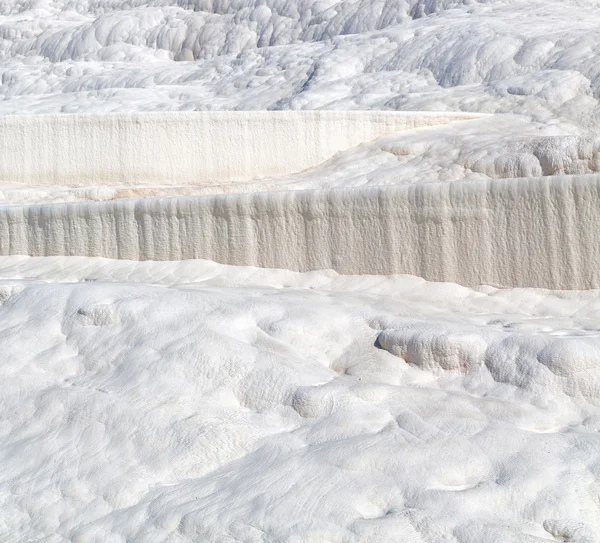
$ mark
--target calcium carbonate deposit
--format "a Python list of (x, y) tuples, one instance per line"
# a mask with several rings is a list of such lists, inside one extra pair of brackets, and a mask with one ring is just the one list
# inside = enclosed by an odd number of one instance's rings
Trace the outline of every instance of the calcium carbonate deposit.
[(600, 210), (600, 2), (589, 0), (5, 0), (0, 2), (0, 114), (0, 145), (0, 542), (159, 543), (489, 543), (600, 542), (600, 289)]

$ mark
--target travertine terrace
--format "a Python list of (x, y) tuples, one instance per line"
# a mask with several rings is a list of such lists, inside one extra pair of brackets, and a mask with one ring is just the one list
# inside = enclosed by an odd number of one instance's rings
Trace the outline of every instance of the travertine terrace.
[(0, 0), (0, 543), (76, 543), (599, 543), (600, 528), (600, 9), (598, 0)]
[[(39, 256), (88, 256), (142, 260), (208, 259), (227, 264), (282, 268), (300, 271), (331, 269), (346, 274), (414, 274), (429, 280), (516, 287), (591, 288), (600, 286), (600, 253), (594, 232), (600, 230), (599, 179), (595, 175), (532, 176), (521, 179), (469, 180), (322, 190), (277, 190), (276, 184), (254, 193), (237, 192), (247, 183), (258, 183), (262, 178), (291, 174), (312, 167), (318, 180), (318, 166), (336, 153), (407, 129), (466, 122), (482, 116), (383, 112), (212, 112), (208, 113), (19, 117), (5, 118), (0, 124), (0, 176), (5, 180), (51, 190), (89, 190), (95, 187), (115, 187), (122, 196), (113, 201), (21, 204), (0, 206), (0, 253)], [(197, 196), (184, 193), (214, 185), (231, 188), (231, 193)]]

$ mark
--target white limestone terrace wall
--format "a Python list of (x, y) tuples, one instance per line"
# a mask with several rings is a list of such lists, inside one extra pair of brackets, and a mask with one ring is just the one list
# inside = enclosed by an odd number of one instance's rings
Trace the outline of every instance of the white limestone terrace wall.
[(443, 124), (453, 121), (480, 118), (482, 114), (372, 111), (217, 111), (213, 112), (175, 112), (89, 115), (0, 116), (0, 185), (68, 186), (77, 187), (96, 185), (108, 186), (212, 184), (248, 180), (255, 177), (283, 175), (298, 172), (321, 163), (338, 152), (386, 135), (413, 128)]
[(430, 280), (456, 282), (467, 285), (486, 284), (515, 287), (543, 287), (555, 289), (600, 288), (600, 176), (567, 176), (471, 182), (457, 182), (318, 191), (280, 192), (85, 203), (0, 207), (0, 254), (96, 256), (138, 260), (212, 259), (220, 263), (306, 270), (330, 268), (346, 274), (414, 274)]

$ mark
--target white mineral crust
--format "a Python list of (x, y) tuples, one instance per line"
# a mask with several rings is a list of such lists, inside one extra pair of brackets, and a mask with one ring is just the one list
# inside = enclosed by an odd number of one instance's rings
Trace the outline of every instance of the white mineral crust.
[(600, 539), (600, 289), (600, 228), (600, 4), (593, 0), (0, 0), (0, 115), (0, 152), (0, 507), (0, 542), (336, 543), (598, 543)]

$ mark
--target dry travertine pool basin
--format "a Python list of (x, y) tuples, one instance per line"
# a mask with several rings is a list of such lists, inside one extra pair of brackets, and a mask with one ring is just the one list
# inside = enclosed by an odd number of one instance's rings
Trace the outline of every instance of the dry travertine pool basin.
[[(282, 268), (303, 271), (330, 268), (346, 274), (414, 274), (430, 280), (517, 287), (570, 288), (594, 288), (600, 286), (600, 243), (596, 234), (600, 229), (600, 178), (594, 175), (550, 177), (324, 190), (275, 191), (194, 196), (194, 189), (292, 173), (317, 165), (335, 153), (402, 130), (477, 118), (481, 115), (395, 112), (211, 112), (108, 115), (6, 117), (0, 120), (0, 177), (6, 193), (25, 194), (16, 204), (8, 198), (0, 209), (0, 254), (41, 256), (74, 255), (140, 260), (208, 259), (227, 264)], [(76, 203), (44, 202), (42, 197), (55, 191), (77, 191)], [(113, 201), (85, 201), (87, 193), (105, 187), (117, 188)]]

